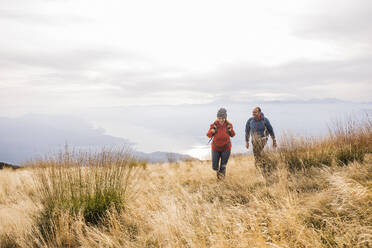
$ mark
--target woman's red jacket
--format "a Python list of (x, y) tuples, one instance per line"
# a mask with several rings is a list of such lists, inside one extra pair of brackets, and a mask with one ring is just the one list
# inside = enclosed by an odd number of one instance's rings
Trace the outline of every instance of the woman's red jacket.
[[(210, 129), (208, 130), (207, 135), (210, 139), (213, 135), (213, 138), (211, 146), (212, 146), (212, 150), (217, 151), (231, 150), (231, 144), (230, 137), (234, 137), (235, 136), (235, 132), (231, 123), (227, 121), (226, 120), (222, 126), (217, 120), (215, 122), (210, 125)], [(212, 130), (215, 126), (217, 129), (217, 133), (213, 134)]]

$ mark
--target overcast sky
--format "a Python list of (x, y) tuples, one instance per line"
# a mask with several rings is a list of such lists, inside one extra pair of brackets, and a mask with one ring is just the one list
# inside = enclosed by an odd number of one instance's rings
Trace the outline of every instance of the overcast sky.
[(1, 0), (0, 5), (0, 93), (1, 115), (21, 114), (31, 112), (65, 112), (85, 107), (193, 103), (205, 103), (228, 96), (233, 99), (293, 99), (334, 98), (357, 101), (372, 101), (372, 0), (312, 0), (216, 1), (190, 0), (186, 1), (164, 0), (155, 1), (35, 0)]
[[(306, 100), (316, 98), (333, 98), (356, 102), (372, 102), (372, 0), (272, 0), (250, 1), (186, 0), (129, 1), (65, 0), (0, 0), (0, 117), (19, 117), (29, 114), (78, 115), (88, 122), (98, 125), (109, 134), (118, 136), (120, 124), (115, 122), (116, 114), (112, 114), (109, 121), (97, 121), (103, 116), (95, 116), (95, 110), (138, 105), (150, 107), (131, 114), (131, 118), (136, 118), (156, 105), (209, 104), (218, 101), (249, 101), (284, 100)], [(134, 134), (121, 131), (119, 137), (136, 142)], [(142, 144), (146, 151), (156, 150), (145, 137)], [(210, 114), (214, 119), (215, 112), (219, 106)], [(83, 115), (89, 111), (90, 119)], [(168, 112), (160, 114), (170, 117)], [(159, 135), (157, 130), (153, 130), (153, 134)]]

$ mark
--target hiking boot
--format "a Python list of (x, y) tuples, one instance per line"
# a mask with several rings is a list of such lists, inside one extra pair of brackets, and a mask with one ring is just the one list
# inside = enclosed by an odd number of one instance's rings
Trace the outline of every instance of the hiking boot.
[(217, 174), (217, 179), (220, 180), (224, 180), (225, 176), (225, 174), (218, 171)]

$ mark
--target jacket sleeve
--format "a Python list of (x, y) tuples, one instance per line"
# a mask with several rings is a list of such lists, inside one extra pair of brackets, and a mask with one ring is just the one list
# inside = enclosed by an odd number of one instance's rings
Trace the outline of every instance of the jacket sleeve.
[(215, 123), (211, 124), (209, 129), (206, 135), (207, 135), (207, 137), (211, 138), (213, 136), (212, 129), (214, 128), (214, 124)]
[(230, 129), (229, 133), (230, 137), (234, 137), (235, 136), (235, 132), (233, 128), (233, 126), (230, 122), (229, 124)]
[(272, 139), (275, 139), (275, 136), (273, 128), (269, 120), (265, 117), (265, 124), (268, 131)]
[(245, 139), (247, 143), (249, 141), (250, 131), (251, 131), (250, 128), (250, 122), (252, 118), (248, 119), (248, 120), (246, 124), (245, 133)]

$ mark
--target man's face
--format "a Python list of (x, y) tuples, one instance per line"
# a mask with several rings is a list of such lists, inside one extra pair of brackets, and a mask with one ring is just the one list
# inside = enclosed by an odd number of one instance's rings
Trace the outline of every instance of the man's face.
[(260, 111), (256, 108), (254, 109), (253, 110), (252, 114), (254, 118), (258, 118), (260, 114)]
[(217, 118), (219, 123), (222, 125), (223, 125), (226, 119), (222, 117), (219, 117)]

